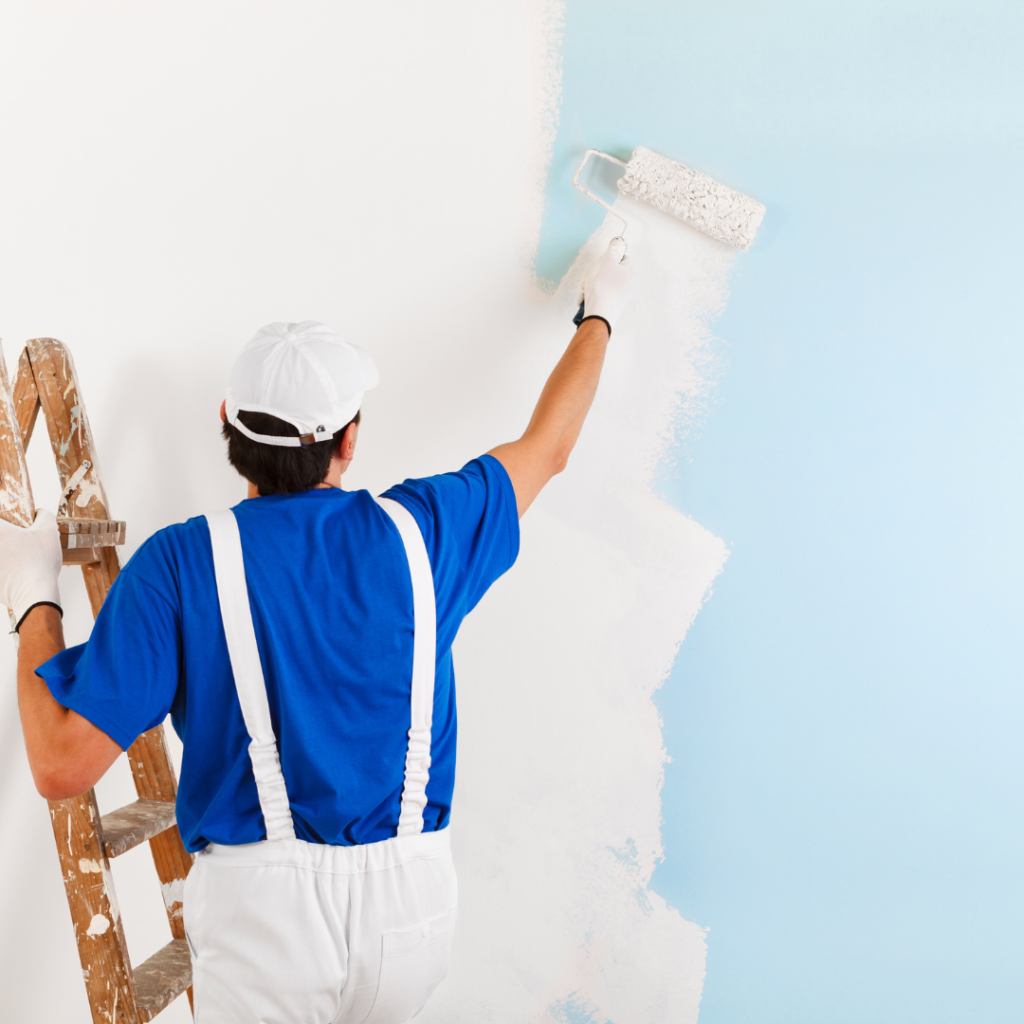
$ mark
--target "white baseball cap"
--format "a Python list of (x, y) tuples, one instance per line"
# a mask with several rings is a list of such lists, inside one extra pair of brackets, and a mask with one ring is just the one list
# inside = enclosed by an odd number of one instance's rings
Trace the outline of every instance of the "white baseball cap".
[[(295, 447), (330, 439), (335, 432), (349, 423), (359, 410), (365, 392), (379, 383), (379, 372), (372, 358), (357, 346), (345, 341), (328, 326), (312, 320), (299, 323), (271, 323), (260, 329), (244, 348), (230, 371), (226, 396), (226, 420), (252, 440), (273, 445)], [(238, 414), (243, 411), (267, 413), (294, 425), (301, 436), (282, 437), (255, 433), (239, 421)]]

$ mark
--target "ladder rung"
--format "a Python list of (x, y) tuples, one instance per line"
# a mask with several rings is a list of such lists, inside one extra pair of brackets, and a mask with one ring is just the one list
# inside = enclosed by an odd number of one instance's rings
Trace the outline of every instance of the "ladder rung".
[(192, 978), (190, 953), (187, 941), (183, 939), (174, 939), (134, 970), (134, 980), (140, 1021), (149, 1021), (169, 1005), (174, 999), (192, 985)]
[(137, 846), (172, 827), (176, 822), (174, 803), (149, 800), (139, 800), (102, 816), (101, 823), (104, 846), (108, 858), (112, 859), (125, 853)]
[(74, 517), (57, 517), (58, 528), (62, 546), (66, 550), (78, 548), (90, 548), (122, 545), (125, 541), (126, 525), (124, 521), (72, 518)]

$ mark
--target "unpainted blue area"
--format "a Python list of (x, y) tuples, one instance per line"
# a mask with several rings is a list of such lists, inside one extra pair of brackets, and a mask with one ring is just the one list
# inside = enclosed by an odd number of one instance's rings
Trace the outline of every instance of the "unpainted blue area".
[(1024, 137), (1024, 6), (1013, 3), (615, 3), (568, 0), (564, 49), (563, 102), (538, 269), (557, 279), (604, 213), (572, 192), (568, 179), (582, 149), (592, 145), (624, 155), (641, 143), (763, 200), (769, 210), (758, 241), (737, 263), (727, 310), (715, 326), (725, 367), (709, 417), (676, 469), (664, 468), (658, 485), (671, 502), (728, 542), (732, 553), (659, 698), (670, 755), (664, 794), (666, 856), (653, 884), (687, 918), (711, 928), (701, 1024), (933, 1024), (1024, 1020), (1024, 687), (1024, 542), (1024, 333), (1021, 322)]
[(573, 992), (566, 999), (557, 1001), (548, 1007), (549, 1015), (559, 1024), (613, 1024), (613, 1022), (596, 1014), (587, 1004), (579, 999), (578, 993)]

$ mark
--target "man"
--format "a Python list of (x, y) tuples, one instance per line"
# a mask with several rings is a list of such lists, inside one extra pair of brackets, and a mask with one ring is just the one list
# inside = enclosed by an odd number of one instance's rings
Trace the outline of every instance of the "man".
[(378, 382), (371, 358), (319, 323), (271, 324), (248, 343), (232, 370), (222, 414), (230, 461), (249, 482), (248, 498), (234, 508), (163, 529), (141, 546), (112, 587), (88, 643), (64, 651), (57, 579), (62, 558), (53, 516), (41, 511), (29, 530), (0, 521), (0, 594), (19, 622), (18, 697), (29, 762), (39, 793), (54, 800), (88, 791), (132, 740), (170, 715), (184, 747), (176, 814), (184, 843), (197, 857), (184, 892), (185, 924), (192, 951), (196, 1021), (279, 1024), (403, 1024), (419, 1011), (446, 971), (458, 900), (447, 832), (454, 779), (456, 722), (451, 647), (461, 621), (518, 555), (518, 520), (552, 476), (564, 469), (595, 394), (610, 334), (628, 295), (630, 271), (617, 241), (586, 276), (584, 319), (541, 394), (525, 434), (450, 474), (405, 482), (378, 498), (341, 489), (341, 478), (355, 454), (363, 393)]

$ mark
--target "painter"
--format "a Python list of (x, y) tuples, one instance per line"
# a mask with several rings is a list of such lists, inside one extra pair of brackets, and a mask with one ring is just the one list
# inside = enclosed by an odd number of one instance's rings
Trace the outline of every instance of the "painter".
[(378, 496), (342, 488), (343, 476), (356, 455), (364, 393), (378, 384), (378, 369), (368, 352), (319, 322), (272, 323), (243, 347), (228, 377), (221, 418), (229, 463), (248, 481), (248, 497), (233, 507), (162, 529), (142, 545), (114, 582), (87, 643), (65, 650), (58, 576), (63, 560), (56, 519), (41, 509), (27, 528), (0, 519), (0, 593), (19, 631), (18, 698), (29, 762), (39, 794), (54, 801), (87, 792), (137, 737), (169, 716), (185, 748), (175, 812), (183, 842), (196, 859), (184, 886), (184, 924), (191, 956), (195, 1019), (202, 1024), (261, 1021), (270, 1024), (402, 1024), (418, 1013), (446, 974), (458, 910), (457, 884), (449, 840), (456, 757), (456, 709), (451, 648), (462, 620), (517, 558), (520, 518), (551, 478), (565, 468), (593, 400), (615, 322), (629, 298), (631, 269), (620, 245), (612, 247), (587, 273), (580, 325), (546, 384), (524, 433), (450, 473), (402, 482)]

